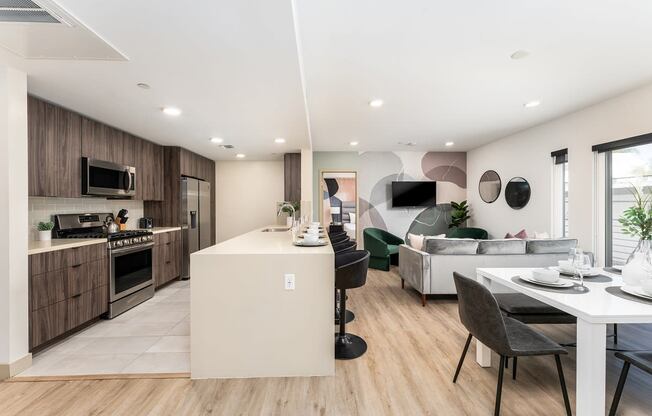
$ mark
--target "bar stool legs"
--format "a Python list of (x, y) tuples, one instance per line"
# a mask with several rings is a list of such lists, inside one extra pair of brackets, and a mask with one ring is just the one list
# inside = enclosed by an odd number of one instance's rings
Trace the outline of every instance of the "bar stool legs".
[[(341, 312), (340, 307), (340, 303), (339, 299), (340, 295), (339, 291), (335, 288), (335, 325), (339, 325), (340, 323), (340, 314)], [(346, 323), (350, 323), (351, 322), (355, 319), (355, 314), (351, 311), (346, 309), (345, 316)]]
[[(339, 325), (339, 332), (335, 334), (335, 359), (353, 359), (361, 356), (367, 351), (367, 343), (360, 337), (352, 334), (346, 333), (346, 320), (340, 320)], [(340, 310), (346, 310), (346, 289), (340, 289)]]

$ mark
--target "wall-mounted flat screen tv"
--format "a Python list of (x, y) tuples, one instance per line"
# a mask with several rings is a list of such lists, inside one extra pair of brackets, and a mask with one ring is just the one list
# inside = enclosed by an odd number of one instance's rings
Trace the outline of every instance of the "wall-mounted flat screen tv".
[(392, 207), (413, 207), (436, 206), (436, 181), (394, 181), (392, 184)]

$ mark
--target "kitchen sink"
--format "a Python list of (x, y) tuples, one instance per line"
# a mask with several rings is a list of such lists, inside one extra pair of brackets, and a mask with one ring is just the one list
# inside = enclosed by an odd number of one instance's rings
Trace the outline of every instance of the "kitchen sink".
[(262, 232), (285, 232), (289, 230), (291, 228), (287, 227), (270, 227), (262, 230)]

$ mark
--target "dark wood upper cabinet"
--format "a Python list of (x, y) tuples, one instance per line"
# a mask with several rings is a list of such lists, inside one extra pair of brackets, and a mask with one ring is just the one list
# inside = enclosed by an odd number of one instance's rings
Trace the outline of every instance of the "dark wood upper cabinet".
[(298, 153), (286, 153), (284, 156), (284, 195), (285, 201), (301, 201), (301, 155)]
[(164, 198), (164, 156), (163, 147), (142, 139), (137, 139), (135, 147), (136, 163), (136, 199), (155, 201), (162, 201)]
[(83, 118), (81, 128), (82, 156), (129, 166), (135, 166), (136, 138), (127, 133), (91, 119)]
[(81, 197), (80, 161), (81, 147), (81, 117), (76, 113), (38, 99), (29, 95), (28, 100), (28, 123), (29, 175), (28, 179), (30, 196)]

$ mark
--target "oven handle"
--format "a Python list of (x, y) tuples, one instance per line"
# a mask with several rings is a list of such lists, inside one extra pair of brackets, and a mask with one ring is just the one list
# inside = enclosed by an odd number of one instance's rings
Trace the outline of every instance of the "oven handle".
[(143, 251), (150, 248), (154, 246), (155, 245), (154, 241), (149, 243), (140, 245), (133, 247), (128, 247), (116, 249), (112, 249), (111, 248), (110, 253), (112, 256), (130, 253), (132, 252)]

